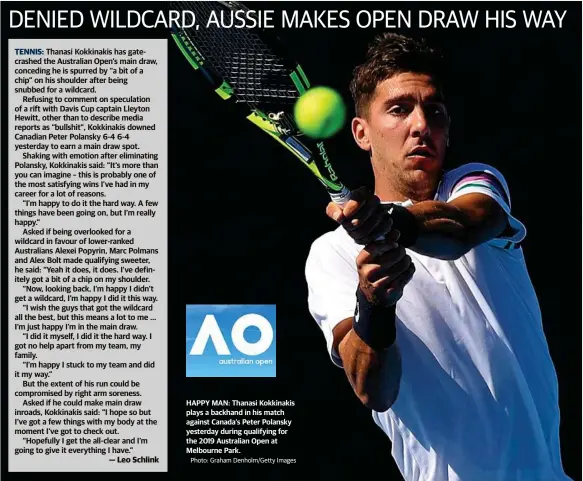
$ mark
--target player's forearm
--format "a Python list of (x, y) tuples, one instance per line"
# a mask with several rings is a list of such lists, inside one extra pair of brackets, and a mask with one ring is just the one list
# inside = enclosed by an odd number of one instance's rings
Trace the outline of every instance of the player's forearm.
[(375, 350), (362, 341), (354, 331), (350, 330), (338, 346), (338, 351), (343, 363), (344, 369), (348, 379), (355, 393), (364, 405), (373, 410), (383, 412), (390, 408), (397, 398), (401, 376), (401, 363), (400, 356), (396, 342), (388, 348)]
[(453, 237), (463, 239), (467, 234), (470, 225), (470, 221), (467, 216), (460, 208), (448, 203), (439, 201), (421, 201), (406, 208), (416, 216), (420, 234), (426, 234), (443, 233)]
[(411, 206), (407, 209), (414, 214), (417, 221), (418, 235), (415, 244), (409, 247), (413, 251), (432, 257), (449, 260), (458, 258), (469, 250), (470, 242), (471, 223), (460, 209), (443, 202), (435, 201), (424, 201)]
[(418, 237), (410, 249), (427, 256), (448, 260), (454, 260), (465, 254), (476, 245), (498, 234), (504, 225), (503, 212), (492, 202), (482, 198), (468, 205), (462, 205), (437, 201), (423, 201), (408, 207), (409, 212), (413, 213), (417, 221), (418, 231)]

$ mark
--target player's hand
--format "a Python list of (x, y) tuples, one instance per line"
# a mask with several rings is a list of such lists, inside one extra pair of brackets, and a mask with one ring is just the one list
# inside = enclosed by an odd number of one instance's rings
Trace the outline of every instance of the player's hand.
[(415, 266), (403, 247), (398, 246), (394, 241), (387, 240), (370, 243), (361, 251), (356, 260), (360, 288), (370, 303), (381, 305), (390, 306), (396, 303), (402, 296), (404, 287), (411, 280), (415, 270)]
[(393, 224), (391, 217), (383, 206), (381, 205), (378, 197), (374, 195), (364, 187), (360, 187), (351, 193), (351, 199), (342, 207), (332, 202), (329, 203), (326, 210), (328, 216), (343, 226), (347, 232), (354, 240), (358, 244), (365, 245), (383, 237), (390, 232)]

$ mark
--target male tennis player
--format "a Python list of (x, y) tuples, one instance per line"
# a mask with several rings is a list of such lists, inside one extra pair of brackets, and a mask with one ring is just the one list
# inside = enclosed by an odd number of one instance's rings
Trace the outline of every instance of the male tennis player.
[(542, 327), (540, 310), (519, 244), (526, 235), (524, 226), (511, 214), (511, 194), (502, 173), (490, 166), (474, 163), (450, 170), (443, 170), (450, 122), (443, 95), (440, 56), (423, 42), (388, 33), (371, 44), (365, 63), (357, 68), (351, 85), (357, 115), (351, 123), (355, 142), (370, 155), (375, 181), (375, 197), (359, 189), (343, 209), (330, 203), (326, 213), (342, 225), (314, 241), (306, 265), (310, 311), (324, 333), (332, 361), (343, 369), (358, 398), (372, 410), (373, 418), (392, 441), (392, 455), (406, 481), (566, 481), (560, 454), (557, 379)]

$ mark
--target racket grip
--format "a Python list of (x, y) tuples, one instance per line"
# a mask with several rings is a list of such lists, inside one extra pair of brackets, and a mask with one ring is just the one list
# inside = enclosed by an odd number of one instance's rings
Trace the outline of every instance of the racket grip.
[(330, 192), (330, 196), (333, 202), (338, 205), (342, 207), (343, 206), (351, 199), (351, 192), (344, 185), (342, 189), (342, 190), (338, 192)]

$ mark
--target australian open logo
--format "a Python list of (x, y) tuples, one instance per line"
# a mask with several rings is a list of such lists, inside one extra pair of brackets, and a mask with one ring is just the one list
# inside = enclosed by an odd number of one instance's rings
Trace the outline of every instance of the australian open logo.
[(276, 345), (275, 341), (276, 325), (276, 312), (275, 305), (187, 305), (186, 310), (186, 377), (276, 377)]

